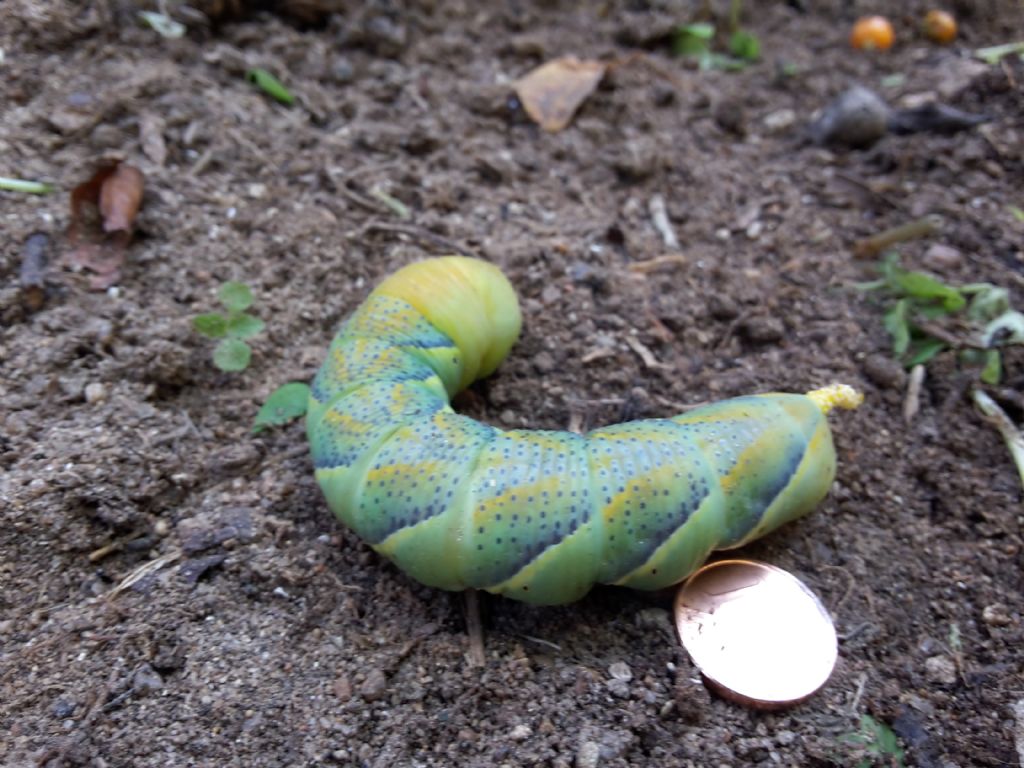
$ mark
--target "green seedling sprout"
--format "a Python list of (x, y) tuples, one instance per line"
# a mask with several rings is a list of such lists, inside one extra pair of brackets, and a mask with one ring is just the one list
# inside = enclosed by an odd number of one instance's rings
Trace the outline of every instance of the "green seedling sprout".
[(251, 68), (246, 73), (246, 78), (265, 93), (281, 103), (290, 106), (294, 104), (296, 100), (294, 95), (276, 78), (272, 74), (266, 70), (261, 68)]
[[(880, 279), (857, 286), (864, 291), (884, 291), (893, 301), (884, 312), (883, 323), (892, 340), (893, 355), (909, 368), (926, 363), (938, 354), (950, 348), (960, 349), (964, 362), (981, 368), (979, 377), (984, 383), (997, 384), (1001, 378), (1002, 364), (999, 346), (1024, 343), (1024, 315), (1011, 309), (1006, 289), (987, 283), (975, 283), (958, 286), (949, 285), (926, 273), (907, 270), (900, 266), (898, 254), (890, 253), (879, 263)], [(969, 333), (962, 338), (945, 332), (934, 322), (944, 318), (967, 327)]]
[(0, 177), (0, 190), (32, 194), (43, 195), (48, 194), (54, 190), (53, 185), (47, 183), (10, 178)]
[(254, 336), (261, 332), (265, 326), (264, 321), (245, 311), (253, 304), (253, 294), (247, 285), (238, 282), (230, 281), (223, 284), (218, 293), (219, 300), (226, 309), (226, 313), (209, 313), (196, 316), (193, 320), (195, 330), (208, 338), (220, 340), (213, 353), (214, 366), (225, 372), (240, 372), (247, 368), (251, 359), (251, 349), (245, 340)]
[(860, 748), (866, 757), (855, 765), (859, 768), (870, 768), (874, 765), (882, 764), (902, 768), (904, 764), (904, 751), (899, 745), (896, 735), (890, 727), (865, 713), (861, 718), (859, 731), (847, 735), (841, 740), (848, 745)]
[(270, 426), (283, 425), (306, 414), (310, 393), (310, 388), (307, 384), (300, 382), (291, 382), (281, 386), (272, 393), (257, 414), (252, 431), (257, 433)]
[(761, 46), (759, 38), (749, 31), (738, 29), (730, 35), (729, 46), (729, 50), (732, 55), (743, 61), (749, 62), (756, 61), (760, 56)]
[(1001, 60), (1007, 56), (1015, 54), (1020, 54), (1024, 59), (1024, 41), (1004, 44), (978, 49), (974, 52), (974, 56), (982, 60), (989, 65), (997, 65)]

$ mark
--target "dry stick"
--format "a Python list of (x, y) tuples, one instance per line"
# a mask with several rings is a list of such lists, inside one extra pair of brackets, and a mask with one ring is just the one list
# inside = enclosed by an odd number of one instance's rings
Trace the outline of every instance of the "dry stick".
[(477, 590), (470, 588), (464, 591), (467, 632), (469, 643), (469, 657), (472, 665), (482, 667), (486, 665), (486, 659), (484, 649), (483, 632), (480, 614), (479, 598)]
[(624, 340), (627, 345), (640, 357), (645, 367), (651, 369), (671, 370), (671, 366), (661, 362), (654, 356), (653, 352), (633, 336), (627, 335)]
[(941, 220), (934, 216), (926, 216), (907, 223), (890, 228), (870, 237), (858, 241), (853, 248), (855, 256), (859, 258), (873, 258), (887, 248), (898, 243), (929, 236), (937, 231), (941, 225)]
[(903, 407), (903, 415), (905, 423), (909, 426), (912, 421), (919, 411), (920, 407), (920, 396), (926, 370), (924, 365), (919, 364), (914, 366), (909, 377), (907, 389)]
[(683, 255), (677, 254), (668, 254), (646, 260), (630, 263), (627, 267), (629, 271), (643, 275), (656, 271), (664, 267), (673, 267), (684, 266), (688, 263), (686, 259)]
[(668, 217), (665, 201), (662, 195), (656, 194), (650, 200), (649, 205), (649, 209), (652, 219), (653, 225), (660, 235), (666, 247), (672, 249), (678, 249), (680, 244), (674, 230)]
[(422, 242), (424, 241), (450, 252), (469, 257), (474, 256), (471, 252), (449, 239), (424, 228), (410, 224), (387, 223), (378, 221), (370, 221), (363, 226), (355, 236), (373, 231), (406, 235)]
[(868, 676), (866, 672), (859, 677), (855, 694), (850, 706), (849, 711), (852, 715), (856, 715), (858, 707), (866, 686)]

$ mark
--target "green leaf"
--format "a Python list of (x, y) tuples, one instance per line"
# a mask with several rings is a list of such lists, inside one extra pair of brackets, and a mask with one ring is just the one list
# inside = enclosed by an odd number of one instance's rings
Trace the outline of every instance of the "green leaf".
[(243, 341), (233, 338), (226, 338), (219, 343), (215, 349), (213, 355), (214, 364), (221, 370), (227, 372), (237, 372), (245, 370), (248, 366), (251, 358), (251, 348)]
[(986, 352), (986, 363), (980, 375), (981, 380), (985, 383), (994, 386), (998, 385), (1001, 379), (1002, 374), (1001, 357), (999, 350), (993, 349)]
[(703, 22), (683, 26), (679, 31), (685, 34), (703, 40), (710, 41), (713, 37), (715, 33), (715, 26), (710, 23)]
[(705, 23), (699, 23), (681, 27), (675, 31), (672, 44), (673, 53), (678, 56), (705, 57), (709, 50), (710, 42), (714, 35), (715, 29), (713, 25)]
[(208, 313), (199, 315), (193, 318), (193, 326), (197, 332), (209, 338), (219, 338), (224, 337), (227, 333), (228, 322), (226, 317), (218, 313)]
[(265, 325), (264, 321), (248, 313), (232, 313), (228, 318), (226, 332), (228, 336), (239, 339), (246, 339), (256, 335), (264, 329)]
[(1008, 208), (1011, 214), (1020, 222), (1024, 222), (1024, 209), (1014, 205), (1009, 205)]
[(738, 30), (731, 35), (729, 43), (729, 50), (734, 56), (747, 61), (755, 61), (760, 57), (761, 45), (757, 36), (745, 30)]
[(1009, 292), (1004, 288), (988, 284), (973, 284), (961, 288), (962, 293), (973, 293), (967, 315), (970, 320), (977, 322), (988, 322), (1010, 310), (1010, 301)]
[(274, 391), (260, 409), (254, 423), (253, 432), (258, 432), (269, 426), (282, 425), (302, 416), (306, 413), (310, 394), (310, 389), (307, 384), (299, 382), (291, 382), (280, 387)]
[(234, 281), (228, 281), (223, 284), (219, 290), (218, 296), (222, 304), (231, 312), (242, 312), (253, 304), (253, 296), (249, 287), (242, 283)]
[(265, 93), (281, 103), (290, 106), (295, 103), (295, 97), (282, 83), (269, 72), (261, 68), (250, 68), (246, 74), (246, 78), (253, 83)]
[(937, 339), (930, 338), (927, 338), (913, 342), (909, 356), (905, 362), (905, 367), (912, 368), (917, 365), (926, 363), (938, 354), (947, 348), (945, 343)]
[(883, 322), (886, 329), (890, 334), (893, 340), (893, 353), (896, 358), (902, 357), (909, 347), (910, 339), (910, 329), (907, 317), (908, 302), (905, 298), (896, 302), (885, 314)]
[(183, 37), (186, 31), (186, 27), (172, 18), (165, 14), (151, 11), (139, 11), (138, 14), (142, 20), (163, 37), (169, 39), (175, 39)]
[(975, 56), (990, 65), (996, 65), (1006, 56), (1016, 53), (1024, 55), (1024, 41), (1004, 44), (978, 49), (974, 52)]
[(913, 298), (923, 300), (939, 300), (947, 311), (954, 312), (966, 306), (966, 299), (959, 291), (922, 272), (908, 271), (898, 269), (894, 275), (894, 282), (897, 288)]

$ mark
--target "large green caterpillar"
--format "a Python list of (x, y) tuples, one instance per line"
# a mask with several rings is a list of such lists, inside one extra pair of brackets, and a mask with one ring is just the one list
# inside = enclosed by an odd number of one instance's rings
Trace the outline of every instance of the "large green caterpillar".
[(850, 387), (834, 386), (805, 395), (771, 394), (731, 399), (667, 419), (633, 421), (579, 435), (567, 432), (502, 430), (453, 412), (448, 399), (475, 379), (492, 374), (518, 337), (521, 317), (513, 287), (495, 266), (471, 258), (445, 257), (411, 264), (385, 279), (341, 327), (312, 386), (307, 425), (317, 479), (333, 511), (375, 549), (423, 584), (453, 590), (474, 587), (537, 604), (567, 603), (583, 596), (595, 582), (655, 590), (680, 581), (701, 565), (712, 550), (740, 546), (813, 509), (827, 493), (835, 474), (835, 454), (826, 414), (833, 406), (854, 407), (860, 398)]

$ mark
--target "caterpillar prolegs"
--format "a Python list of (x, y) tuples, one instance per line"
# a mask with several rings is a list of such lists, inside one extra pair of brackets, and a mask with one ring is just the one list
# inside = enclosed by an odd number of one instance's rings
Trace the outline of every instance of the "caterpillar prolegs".
[(827, 493), (835, 474), (835, 454), (826, 414), (833, 406), (855, 407), (860, 397), (848, 387), (835, 386), (806, 395), (770, 394), (731, 399), (673, 417), (618, 424), (582, 435), (555, 431), (502, 430), (453, 412), (448, 399), (475, 379), (492, 374), (518, 337), (521, 317), (513, 287), (495, 266), (471, 258), (445, 257), (413, 263), (385, 279), (341, 327), (312, 386), (307, 425), (317, 479), (332, 510), (363, 539), (422, 584), (452, 590), (474, 587), (537, 604), (565, 603), (581, 598), (596, 582), (653, 590), (679, 582), (702, 564), (712, 550), (740, 546), (813, 509)]

